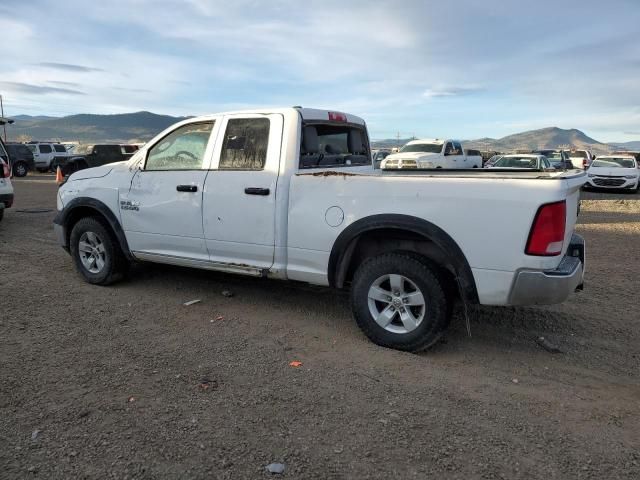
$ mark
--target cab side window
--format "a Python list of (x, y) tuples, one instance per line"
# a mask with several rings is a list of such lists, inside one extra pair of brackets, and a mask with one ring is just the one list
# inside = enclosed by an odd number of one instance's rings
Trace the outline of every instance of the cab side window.
[(449, 141), (446, 145), (444, 153), (444, 155), (453, 155), (453, 147), (451, 143)]
[(145, 167), (145, 170), (198, 170), (203, 169), (204, 154), (210, 137), (214, 122), (203, 122), (185, 125), (173, 131), (161, 140), (149, 150)]
[(219, 170), (263, 170), (265, 165), (267, 153), (270, 125), (270, 120), (266, 118), (245, 118), (241, 119), (231, 119), (228, 121), (221, 152), (219, 166)]

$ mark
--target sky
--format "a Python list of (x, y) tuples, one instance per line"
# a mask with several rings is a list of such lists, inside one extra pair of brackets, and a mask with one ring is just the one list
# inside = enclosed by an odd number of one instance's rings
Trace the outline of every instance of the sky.
[(300, 105), (348, 112), (365, 118), (372, 138), (409, 137), (497, 138), (517, 132), (550, 126), (577, 128), (600, 141), (640, 141), (640, 0), (421, 0), (413, 1), (305, 0), (238, 1), (191, 0), (0, 0), (0, 88), (7, 116), (22, 114), (59, 116), (80, 113), (122, 113), (143, 110), (172, 115), (194, 115), (248, 108)]

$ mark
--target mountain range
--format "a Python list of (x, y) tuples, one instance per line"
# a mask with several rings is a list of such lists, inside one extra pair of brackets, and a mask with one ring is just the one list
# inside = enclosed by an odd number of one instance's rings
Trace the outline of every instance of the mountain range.
[(75, 141), (83, 143), (131, 143), (147, 141), (164, 129), (187, 117), (175, 117), (143, 111), (133, 113), (106, 115), (82, 114), (60, 117), (18, 115), (12, 117), (16, 122), (7, 128), (8, 139), (16, 141), (40, 140), (61, 141)]
[[(145, 142), (169, 126), (186, 118), (155, 114), (151, 112), (142, 111), (132, 113), (107, 115), (81, 114), (62, 117), (17, 115), (12, 117), (16, 123), (7, 127), (8, 140), (18, 141), (41, 140), (60, 141), (75, 141), (83, 143), (114, 142), (114, 143)], [(499, 139), (485, 138), (463, 141), (466, 147), (487, 151), (505, 152), (517, 149), (536, 149), (566, 147), (589, 149), (599, 153), (607, 152), (614, 148), (633, 150), (640, 150), (640, 141), (604, 144), (575, 129), (562, 129), (555, 126), (511, 135)], [(374, 148), (390, 148), (404, 144), (412, 139), (387, 139), (371, 141)]]
[[(541, 129), (522, 132), (497, 139), (487, 137), (473, 140), (463, 140), (464, 147), (487, 151), (507, 152), (520, 149), (525, 150), (560, 148), (574, 148), (591, 150), (597, 153), (605, 153), (617, 148), (629, 150), (640, 149), (640, 142), (632, 142), (602, 143), (588, 136), (582, 131), (575, 129), (562, 129), (555, 126)], [(390, 148), (406, 143), (412, 139), (385, 139), (371, 142), (374, 148)]]

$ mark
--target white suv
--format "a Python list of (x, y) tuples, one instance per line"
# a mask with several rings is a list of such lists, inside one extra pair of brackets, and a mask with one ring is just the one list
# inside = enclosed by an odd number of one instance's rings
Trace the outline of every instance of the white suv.
[(30, 143), (26, 146), (33, 152), (35, 167), (38, 171), (43, 172), (49, 171), (51, 168), (51, 164), (55, 157), (66, 157), (69, 155), (64, 145), (57, 143), (43, 143), (40, 142), (36, 143)]

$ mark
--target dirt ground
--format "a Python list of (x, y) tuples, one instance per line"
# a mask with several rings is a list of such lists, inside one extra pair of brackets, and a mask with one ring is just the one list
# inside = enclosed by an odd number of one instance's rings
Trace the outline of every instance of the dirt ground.
[[(49, 175), (15, 180), (16, 200), (0, 227), (0, 478), (141, 478), (267, 478), (266, 465), (277, 461), (286, 465), (283, 477), (301, 479), (399, 478), (462, 479), (482, 478), (605, 479), (640, 479), (640, 214), (640, 195), (585, 194), (578, 230), (587, 240), (587, 281), (585, 290), (558, 306), (534, 308), (474, 308), (471, 320), (472, 338), (468, 338), (462, 317), (457, 313), (447, 338), (431, 351), (417, 355), (383, 349), (370, 343), (351, 320), (347, 296), (327, 289), (200, 271), (152, 265), (137, 265), (127, 281), (108, 288), (86, 285), (75, 272), (70, 257), (56, 244), (52, 228), (56, 188)], [(535, 342), (542, 335), (563, 350), (559, 355), (547, 352)], [(294, 359), (303, 363), (298, 369), (288, 365)], [(234, 292), (232, 299), (221, 295), (223, 289)], [(184, 307), (192, 299), (202, 302)]]

